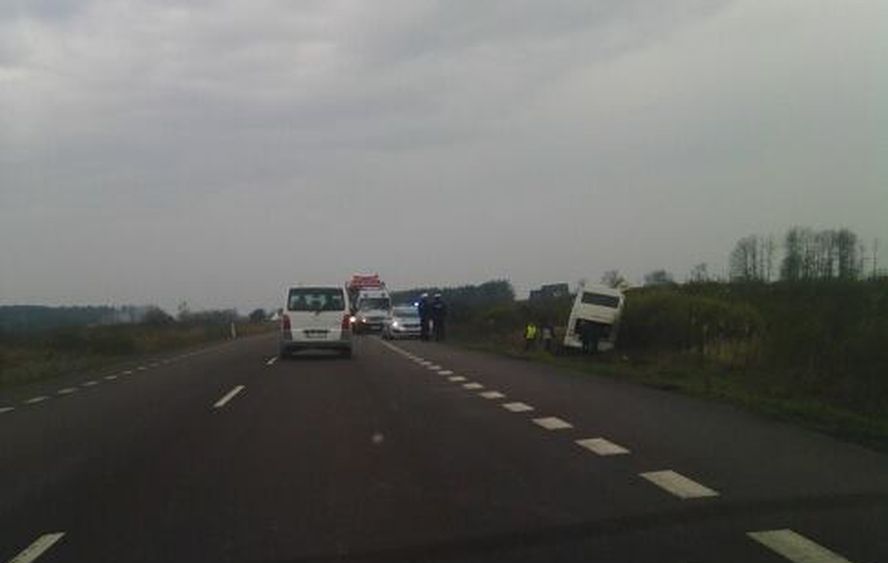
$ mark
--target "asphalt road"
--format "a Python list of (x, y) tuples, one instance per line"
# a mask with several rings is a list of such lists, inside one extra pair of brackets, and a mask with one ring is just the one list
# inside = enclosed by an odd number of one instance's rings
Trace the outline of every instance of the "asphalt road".
[(274, 362), (275, 335), (264, 335), (93, 374), (69, 377), (0, 395), (0, 561), (387, 561), (830, 562), (878, 563), (888, 561), (888, 456), (728, 407), (607, 379), (582, 376), (544, 366), (427, 343), (360, 339), (354, 360), (317, 356)]

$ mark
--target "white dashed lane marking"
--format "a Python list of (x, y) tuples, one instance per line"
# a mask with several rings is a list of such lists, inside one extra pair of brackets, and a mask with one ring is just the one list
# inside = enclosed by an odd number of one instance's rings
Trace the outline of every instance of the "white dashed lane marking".
[(484, 387), (482, 384), (473, 382), (463, 384), (464, 389), (473, 390), (483, 389)]
[(0, 414), (1, 414), (13, 411), (14, 409), (14, 407), (0, 407)]
[(41, 536), (7, 563), (30, 563), (34, 561), (50, 548), (65, 535), (63, 532), (45, 534)]
[(59, 395), (66, 395), (74, 393), (78, 391), (78, 389), (69, 387), (67, 388), (63, 388), (58, 390), (57, 393)]
[(482, 397), (486, 399), (501, 399), (505, 397), (505, 395), (497, 391), (486, 391), (478, 394)]
[(578, 440), (575, 442), (582, 447), (602, 456), (628, 454), (629, 450), (621, 446), (602, 438), (590, 438)]
[(658, 471), (641, 473), (640, 476), (679, 498), (685, 499), (718, 496), (719, 493), (676, 472), (669, 470)]
[(109, 375), (105, 376), (105, 379), (111, 381), (109, 380), (113, 380), (117, 379), (118, 376), (114, 374)]
[(48, 397), (46, 396), (38, 396), (29, 399), (25, 401), (25, 404), (36, 404), (44, 401), (48, 399)]
[(238, 385), (230, 391), (224, 396), (215, 403), (214, 404), (214, 408), (220, 408), (224, 406), (233, 398), (245, 388), (243, 385)]
[(505, 403), (501, 405), (505, 409), (516, 413), (533, 411), (534, 407), (522, 402), (512, 402), (508, 403)]
[(449, 381), (454, 382), (462, 382), (467, 380), (467, 378), (463, 376), (453, 376), (448, 378)]
[(448, 376), (453, 374), (453, 371), (451, 370), (440, 370), (438, 373), (443, 376)]
[(126, 370), (122, 372), (122, 375), (130, 375), (134, 372), (131, 370)]
[(428, 364), (427, 368), (433, 371), (437, 371), (442, 369), (443, 368), (439, 365), (433, 364), (429, 365)]
[(796, 563), (851, 563), (849, 560), (803, 536), (789, 529), (750, 532), (746, 535), (787, 559)]
[(271, 358), (266, 362), (266, 365), (270, 366), (272, 365), (277, 361), (278, 357), (276, 356)]
[(100, 382), (93, 380), (88, 380), (90, 381), (83, 382), (81, 385), (84, 387), (89, 387), (97, 385)]
[(548, 430), (559, 430), (572, 428), (573, 425), (557, 417), (544, 417), (542, 418), (537, 418), (533, 419), (534, 423)]
[(146, 366), (139, 366), (136, 370), (143, 371), (147, 369)]

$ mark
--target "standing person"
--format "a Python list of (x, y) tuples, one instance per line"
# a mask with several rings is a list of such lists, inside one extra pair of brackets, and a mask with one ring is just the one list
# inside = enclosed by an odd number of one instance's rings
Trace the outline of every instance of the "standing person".
[(547, 320), (543, 325), (541, 333), (542, 336), (543, 346), (546, 352), (552, 352), (552, 344), (554, 337), (554, 329), (550, 322)]
[(529, 351), (534, 347), (537, 336), (537, 332), (538, 330), (536, 325), (533, 321), (529, 321), (526, 325), (524, 335), (525, 339), (525, 343), (524, 347), (525, 351)]
[(598, 327), (594, 322), (586, 321), (582, 324), (581, 329), (582, 349), (585, 354), (595, 354), (598, 350), (598, 342), (599, 338), (598, 333)]
[(418, 312), (420, 319), (421, 334), (420, 332), (421, 341), (429, 341), (431, 310), (431, 306), (428, 293), (423, 293), (418, 303)]
[(447, 313), (447, 308), (446, 304), (443, 300), (442, 295), (438, 292), (434, 297), (431, 307), (432, 316), (434, 331), (434, 336), (436, 341), (443, 341), (445, 338), (445, 324)]

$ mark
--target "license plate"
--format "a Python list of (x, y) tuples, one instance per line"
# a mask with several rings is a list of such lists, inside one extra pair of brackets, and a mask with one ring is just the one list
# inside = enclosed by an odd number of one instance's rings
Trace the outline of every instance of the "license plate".
[(326, 339), (328, 332), (326, 331), (305, 331), (306, 338), (313, 339)]

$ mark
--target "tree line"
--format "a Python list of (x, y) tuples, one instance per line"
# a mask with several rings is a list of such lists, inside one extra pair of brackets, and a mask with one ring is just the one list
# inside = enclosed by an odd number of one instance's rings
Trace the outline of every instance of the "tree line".
[[(726, 277), (712, 276), (706, 263), (695, 264), (689, 273), (687, 281), (691, 283), (702, 283), (719, 281), (765, 283), (776, 281), (797, 282), (873, 279), (885, 276), (885, 271), (880, 269), (878, 263), (878, 240), (874, 240), (869, 250), (854, 231), (846, 228), (816, 230), (808, 227), (795, 227), (789, 228), (780, 242), (772, 235), (751, 234), (738, 240), (729, 255)], [(672, 273), (661, 268), (644, 274), (644, 286), (659, 286), (676, 284)], [(609, 270), (601, 278), (601, 283), (613, 287), (629, 288), (629, 284), (617, 270)]]
[[(806, 227), (792, 227), (785, 234), (782, 245), (783, 254), (776, 272), (774, 268), (777, 245), (772, 236), (751, 235), (738, 240), (730, 256), (730, 278), (735, 281), (772, 281), (777, 272), (781, 280), (792, 282), (822, 280), (855, 280), (865, 277), (867, 249), (854, 232), (846, 228), (817, 230)], [(874, 278), (878, 274), (877, 257), (877, 242), (874, 242), (871, 273)]]

